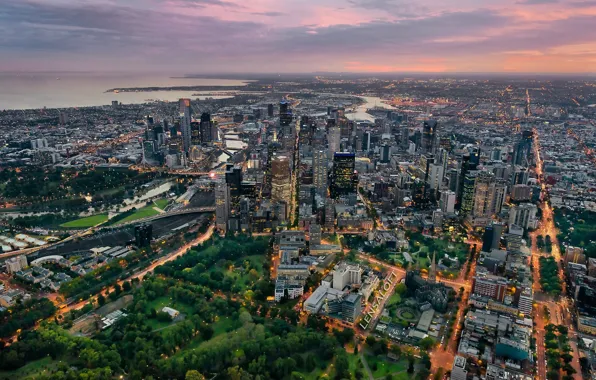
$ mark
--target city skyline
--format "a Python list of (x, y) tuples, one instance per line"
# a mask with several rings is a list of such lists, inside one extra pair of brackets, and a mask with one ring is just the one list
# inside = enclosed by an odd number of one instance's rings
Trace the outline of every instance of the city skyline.
[(479, 6), (470, 0), (408, 2), (384, 0), (332, 0), (322, 4), (309, 1), (288, 1), (281, 3), (264, 0), (243, 4), (230, 0), (132, 0), (121, 2), (94, 0), (78, 3), (61, 0), (41, 1), (6, 1), (0, 8), (0, 29), (4, 35), (0, 47), (5, 54), (0, 65), (0, 71), (178, 71), (187, 73), (280, 72), (328, 72), (479, 73), (596, 73), (596, 28), (596, 1), (517, 0), (490, 0)]

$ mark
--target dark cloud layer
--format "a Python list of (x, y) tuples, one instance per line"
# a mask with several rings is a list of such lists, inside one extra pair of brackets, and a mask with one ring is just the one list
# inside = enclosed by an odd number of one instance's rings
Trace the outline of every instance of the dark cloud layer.
[[(596, 42), (596, 15), (581, 13), (557, 20), (533, 22), (529, 27), (526, 20), (520, 20), (515, 13), (491, 9), (430, 12), (425, 5), (399, 0), (346, 0), (347, 10), (385, 12), (393, 17), (389, 19), (347, 20), (325, 27), (316, 19), (284, 25), (284, 20), (298, 15), (280, 5), (273, 9), (258, 10), (234, 3), (230, 0), (132, 0), (122, 3), (99, 3), (90, 1), (65, 3), (58, 0), (0, 0), (0, 53), (15, 62), (37, 56), (39, 69), (44, 69), (45, 60), (54, 59), (58, 62), (97, 61), (105, 62), (107, 56), (117, 66), (124, 61), (130, 67), (147, 68), (187, 67), (193, 71), (237, 68), (241, 70), (256, 71), (274, 68), (281, 71), (299, 70), (310, 71), (326, 67), (341, 68), (341, 62), (370, 60), (392, 62), (415, 58), (456, 60), (462, 57), (492, 57), (515, 51), (533, 51), (546, 52), (550, 49), (572, 44), (586, 44)], [(581, 9), (595, 5), (594, 1), (577, 1), (570, 4), (570, 9)], [(519, 0), (527, 5), (553, 3), (557, 0)], [(208, 15), (213, 6), (229, 14)], [(182, 12), (173, 12), (171, 7), (182, 7)], [(233, 14), (241, 18), (224, 19)], [(146, 2), (151, 7), (138, 6)]]

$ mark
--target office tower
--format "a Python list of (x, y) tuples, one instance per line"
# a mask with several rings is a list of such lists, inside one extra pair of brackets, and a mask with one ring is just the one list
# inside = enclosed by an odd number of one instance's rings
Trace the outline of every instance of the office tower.
[(279, 108), (279, 112), (280, 124), (281, 128), (289, 126), (291, 123), (293, 118), (292, 113), (289, 107), (289, 103), (287, 101), (283, 100), (280, 103)]
[(274, 116), (274, 105), (272, 104), (268, 104), (268, 117), (270, 118)]
[(149, 245), (151, 241), (152, 237), (152, 224), (143, 224), (141, 225), (135, 226), (134, 232), (135, 234), (135, 243), (137, 247), (145, 247)]
[(477, 167), (480, 163), (480, 158), (481, 154), (480, 149), (481, 148), (475, 147), (470, 151), (470, 163), (476, 166)]
[(271, 164), (271, 182), (272, 186), (271, 199), (278, 202), (284, 201), (289, 203), (291, 196), (291, 182), (290, 184), (291, 175), (290, 162), (288, 156), (282, 155), (277, 155), (273, 157)]
[(343, 298), (341, 307), (342, 313), (342, 319), (351, 323), (355, 322), (362, 312), (362, 295), (360, 294), (351, 293)]
[(357, 180), (354, 173), (355, 165), (355, 154), (347, 152), (337, 152), (334, 154), (331, 191), (332, 197), (334, 198), (356, 192)]
[(454, 213), (455, 211), (456, 193), (452, 191), (443, 191), (441, 194), (440, 202), (440, 206), (441, 210), (445, 213)]
[(522, 132), (522, 135), (519, 141), (514, 147), (512, 163), (514, 165), (516, 165), (528, 167), (532, 161), (532, 155), (533, 131), (527, 130)]
[(506, 185), (501, 181), (496, 179), (492, 173), (481, 171), (476, 178), (474, 197), (473, 214), (474, 217), (490, 218), (495, 214), (500, 213), (506, 194)]
[(451, 191), (455, 193), (456, 195), (456, 200), (457, 198), (458, 189), (459, 183), (459, 173), (457, 169), (450, 169), (447, 174), (449, 189)]
[(423, 153), (434, 153), (435, 142), (437, 130), (438, 125), (436, 120), (428, 120), (423, 123), (422, 147)]
[(383, 144), (381, 147), (381, 163), (388, 163), (390, 162), (391, 154), (391, 146), (387, 144)]
[(462, 192), (460, 207), (460, 214), (465, 217), (471, 214), (473, 209), (474, 203), (474, 197), (477, 171), (467, 171), (463, 180), (461, 187), (461, 194)]
[[(460, 167), (461, 169), (458, 178), (458, 184), (456, 193), (457, 195), (457, 207), (461, 209), (463, 205), (463, 200), (464, 186), (467, 176), (470, 171), (476, 170), (477, 165), (471, 162), (471, 158), (469, 153), (463, 155)], [(471, 210), (471, 203), (470, 206), (470, 212)]]
[(164, 145), (165, 143), (165, 138), (164, 129), (162, 125), (157, 124), (153, 127), (152, 134), (153, 140), (157, 141), (157, 146), (160, 147)]
[(226, 164), (225, 180), (228, 185), (230, 189), (230, 193), (231, 197), (238, 197), (241, 195), (242, 185), (242, 167), (232, 164)]
[(444, 169), (442, 164), (432, 163), (434, 164), (430, 164), (428, 179), (428, 183), (429, 187), (431, 193), (436, 193), (442, 183), (443, 179), (443, 169)]
[(518, 166), (514, 166), (514, 171), (511, 176), (511, 184), (514, 185), (527, 185), (529, 178), (529, 172), (527, 168)]
[(181, 135), (182, 133), (183, 149), (184, 153), (187, 153), (189, 151), (191, 144), (191, 106), (190, 99), (183, 99), (185, 98), (179, 100), (179, 109), (180, 125)]
[(327, 152), (322, 150), (314, 150), (313, 153), (313, 182), (316, 191), (321, 197), (325, 198), (327, 194), (328, 184), (327, 180), (328, 178), (328, 165)]
[(142, 142), (143, 152), (142, 150), (143, 156), (142, 161), (145, 165), (146, 164), (153, 161), (155, 157), (154, 158), (155, 152), (155, 141), (151, 140), (147, 140)]
[(333, 126), (328, 129), (327, 135), (328, 143), (328, 154), (331, 159), (332, 156), (333, 158), (335, 153), (340, 151), (341, 133), (340, 128), (335, 126)]
[(227, 232), (228, 225), (228, 221), (230, 210), (230, 189), (228, 184), (224, 181), (219, 181), (216, 185), (215, 191), (216, 209), (216, 225), (217, 229), (223, 232)]
[(528, 202), (523, 204), (510, 206), (509, 215), (509, 222), (508, 220), (510, 226), (514, 224), (519, 226), (525, 229), (531, 228), (535, 228), (537, 223), (536, 217), (537, 213), (537, 206)]
[(408, 150), (410, 142), (409, 137), (409, 129), (407, 125), (408, 124), (405, 124), (401, 126), (400, 146), (401, 145), (402, 150)]
[(504, 229), (504, 225), (499, 223), (493, 223), (486, 227), (484, 232), (483, 237), (482, 251), (487, 252), (491, 252), (492, 249), (499, 249), (500, 245), (500, 240)]
[(363, 133), (362, 146), (362, 151), (367, 152), (371, 149), (371, 137), (372, 139), (371, 132), (369, 131)]
[[(205, 112), (201, 113), (201, 120), (198, 125), (199, 129), (200, 139), (199, 138), (200, 143), (205, 144), (209, 144), (207, 143), (213, 142), (213, 138), (212, 133), (213, 131), (211, 119), (211, 115)], [(194, 130), (193, 133), (194, 136)]]

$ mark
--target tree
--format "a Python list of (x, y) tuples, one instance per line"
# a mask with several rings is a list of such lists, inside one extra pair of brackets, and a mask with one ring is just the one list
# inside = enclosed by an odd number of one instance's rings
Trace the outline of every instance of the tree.
[(426, 351), (427, 351), (432, 348), (435, 344), (435, 340), (433, 338), (429, 337), (426, 337), (421, 340), (420, 340), (419, 344), (420, 348)]
[(127, 292), (131, 291), (132, 287), (130, 282), (129, 281), (125, 281), (124, 283), (123, 281), (122, 289), (126, 292)]
[(105, 297), (101, 294), (99, 294), (97, 298), (97, 301), (99, 306), (103, 306), (104, 305), (106, 301)]
[(336, 374), (336, 378), (341, 379), (348, 378), (350, 377), (349, 366), (349, 362), (347, 356), (344, 351), (338, 351), (342, 353), (340, 354), (336, 357), (335, 364)]
[(390, 349), (390, 352), (394, 354), (395, 356), (400, 357), (402, 353), (401, 347), (398, 345), (392, 345)]
[(407, 290), (407, 286), (403, 283), (396, 284), (394, 292), (397, 294), (401, 295), (405, 294)]
[(414, 360), (411, 358), (410, 357), (407, 371), (407, 373), (411, 374), (414, 373)]
[(187, 371), (185, 376), (185, 380), (205, 380), (205, 377), (200, 373), (196, 370), (191, 370)]

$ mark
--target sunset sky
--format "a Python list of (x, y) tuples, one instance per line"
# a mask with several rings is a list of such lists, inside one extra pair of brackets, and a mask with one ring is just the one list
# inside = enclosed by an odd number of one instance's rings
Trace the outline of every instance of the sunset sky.
[(0, 71), (54, 71), (58, 70), (141, 71), (172, 71), (188, 73), (257, 72), (311, 72), (315, 71), (354, 72), (493, 72), (596, 73), (596, 0), (417, 0), (89, 0), (0, 0)]

